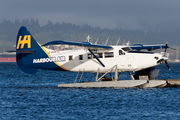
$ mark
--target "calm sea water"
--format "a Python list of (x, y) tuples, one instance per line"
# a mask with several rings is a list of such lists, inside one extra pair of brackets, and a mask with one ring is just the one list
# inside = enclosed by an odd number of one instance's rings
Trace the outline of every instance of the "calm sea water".
[[(73, 83), (77, 73), (71, 72), (57, 71), (39, 70), (39, 72), (35, 74), (31, 75), (23, 73), (17, 66), (15, 63), (0, 63), (0, 120), (7, 119), (19, 120), (30, 119), (48, 120), (59, 119), (77, 120), (106, 119), (110, 120), (111, 119), (119, 120), (122, 119), (145, 119), (149, 120), (158, 119), (171, 119), (176, 120), (180, 119), (180, 88), (158, 88), (140, 89), (136, 88), (126, 89), (104, 88), (100, 89), (90, 88), (92, 89), (59, 88), (56, 86), (60, 83)], [(157, 67), (156, 68), (160, 70), (160, 74), (157, 79), (180, 79), (180, 64), (176, 63), (169, 63), (171, 70), (169, 72), (164, 64)], [(94, 75), (91, 73), (85, 73), (83, 76), (83, 81), (88, 81), (86, 80), (94, 81)], [(120, 79), (129, 79), (128, 73), (123, 73)]]

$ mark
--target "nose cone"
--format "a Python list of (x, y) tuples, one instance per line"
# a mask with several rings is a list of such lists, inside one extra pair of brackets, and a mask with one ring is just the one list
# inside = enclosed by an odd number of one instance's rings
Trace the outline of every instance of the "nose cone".
[(164, 55), (163, 54), (161, 58), (158, 62), (157, 60), (157, 65), (158, 63), (162, 64), (160, 63), (165, 62), (166, 65), (169, 70), (170, 70), (170, 68), (167, 61), (168, 60), (170, 59), (166, 56)]
[(162, 56), (162, 59), (167, 60), (169, 60), (169, 58), (165, 56)]
[(165, 61), (170, 59), (169, 58), (161, 54), (160, 53), (159, 60), (158, 58), (157, 64), (162, 64), (164, 60)]

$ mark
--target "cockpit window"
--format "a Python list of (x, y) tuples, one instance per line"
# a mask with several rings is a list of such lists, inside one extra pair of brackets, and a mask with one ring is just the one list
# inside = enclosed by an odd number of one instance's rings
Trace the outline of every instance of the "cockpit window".
[(121, 49), (123, 49), (123, 50), (128, 52), (128, 51), (132, 50), (128, 47), (125, 47)]
[(121, 50), (119, 50), (119, 55), (125, 55), (125, 53)]

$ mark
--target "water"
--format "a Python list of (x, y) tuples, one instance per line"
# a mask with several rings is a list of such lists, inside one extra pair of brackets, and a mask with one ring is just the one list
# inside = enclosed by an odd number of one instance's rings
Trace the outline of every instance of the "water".
[[(97, 88), (86, 89), (68, 88), (59, 88), (56, 86), (60, 83), (73, 83), (77, 73), (71, 72), (57, 71), (39, 70), (39, 72), (35, 74), (31, 75), (23, 73), (17, 66), (15, 63), (0, 63), (0, 120), (7, 119), (17, 119), (21, 120), (28, 119), (39, 119), (43, 120), (62, 119), (74, 120), (81, 119), (83, 120), (88, 119), (88, 120), (95, 119), (95, 120), (104, 119), (106, 120), (113, 119), (117, 120), (122, 119), (145, 119), (149, 120), (158, 119), (180, 119), (180, 88), (156, 88), (142, 89), (134, 88), (126, 89), (104, 88), (99, 89)], [(160, 71), (160, 76), (159, 74), (158, 79), (180, 79), (180, 64), (176, 63), (170, 63), (171, 71), (169, 71), (164, 64), (157, 67)], [(90, 73), (85, 73), (83, 76), (83, 81), (89, 80), (94, 82), (94, 75)], [(126, 72), (121, 75), (121, 79), (129, 79)]]

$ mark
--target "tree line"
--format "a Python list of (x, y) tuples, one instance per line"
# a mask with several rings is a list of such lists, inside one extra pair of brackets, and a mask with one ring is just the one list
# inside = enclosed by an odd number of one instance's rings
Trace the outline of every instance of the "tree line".
[(18, 19), (13, 22), (9, 21), (10, 20), (5, 20), (1, 23), (0, 24), (0, 45), (14, 45), (16, 40), (17, 34), (18, 31), (21, 26), (25, 26), (30, 32), (34, 38), (36, 40), (40, 43), (43, 44), (50, 41), (55, 40), (66, 40), (71, 41), (84, 42), (85, 41), (87, 36), (90, 35), (91, 39), (90, 42), (94, 43), (98, 38), (98, 44), (104, 44), (107, 38), (109, 37), (108, 45), (115, 45), (118, 39), (120, 38), (120, 40), (119, 44), (123, 44), (129, 41), (132, 44), (156, 44), (163, 43), (165, 44), (167, 40), (170, 46), (171, 45), (176, 45), (180, 46), (180, 29), (179, 29), (172, 31), (142, 30), (135, 30), (113, 29), (106, 29), (108, 28), (103, 29), (99, 27), (92, 27), (91, 25), (85, 24), (81, 26), (70, 23), (63, 22), (59, 22), (53, 23), (50, 21), (45, 25), (41, 26), (39, 25), (39, 21), (36, 19), (26, 19), (22, 21), (19, 21)]

